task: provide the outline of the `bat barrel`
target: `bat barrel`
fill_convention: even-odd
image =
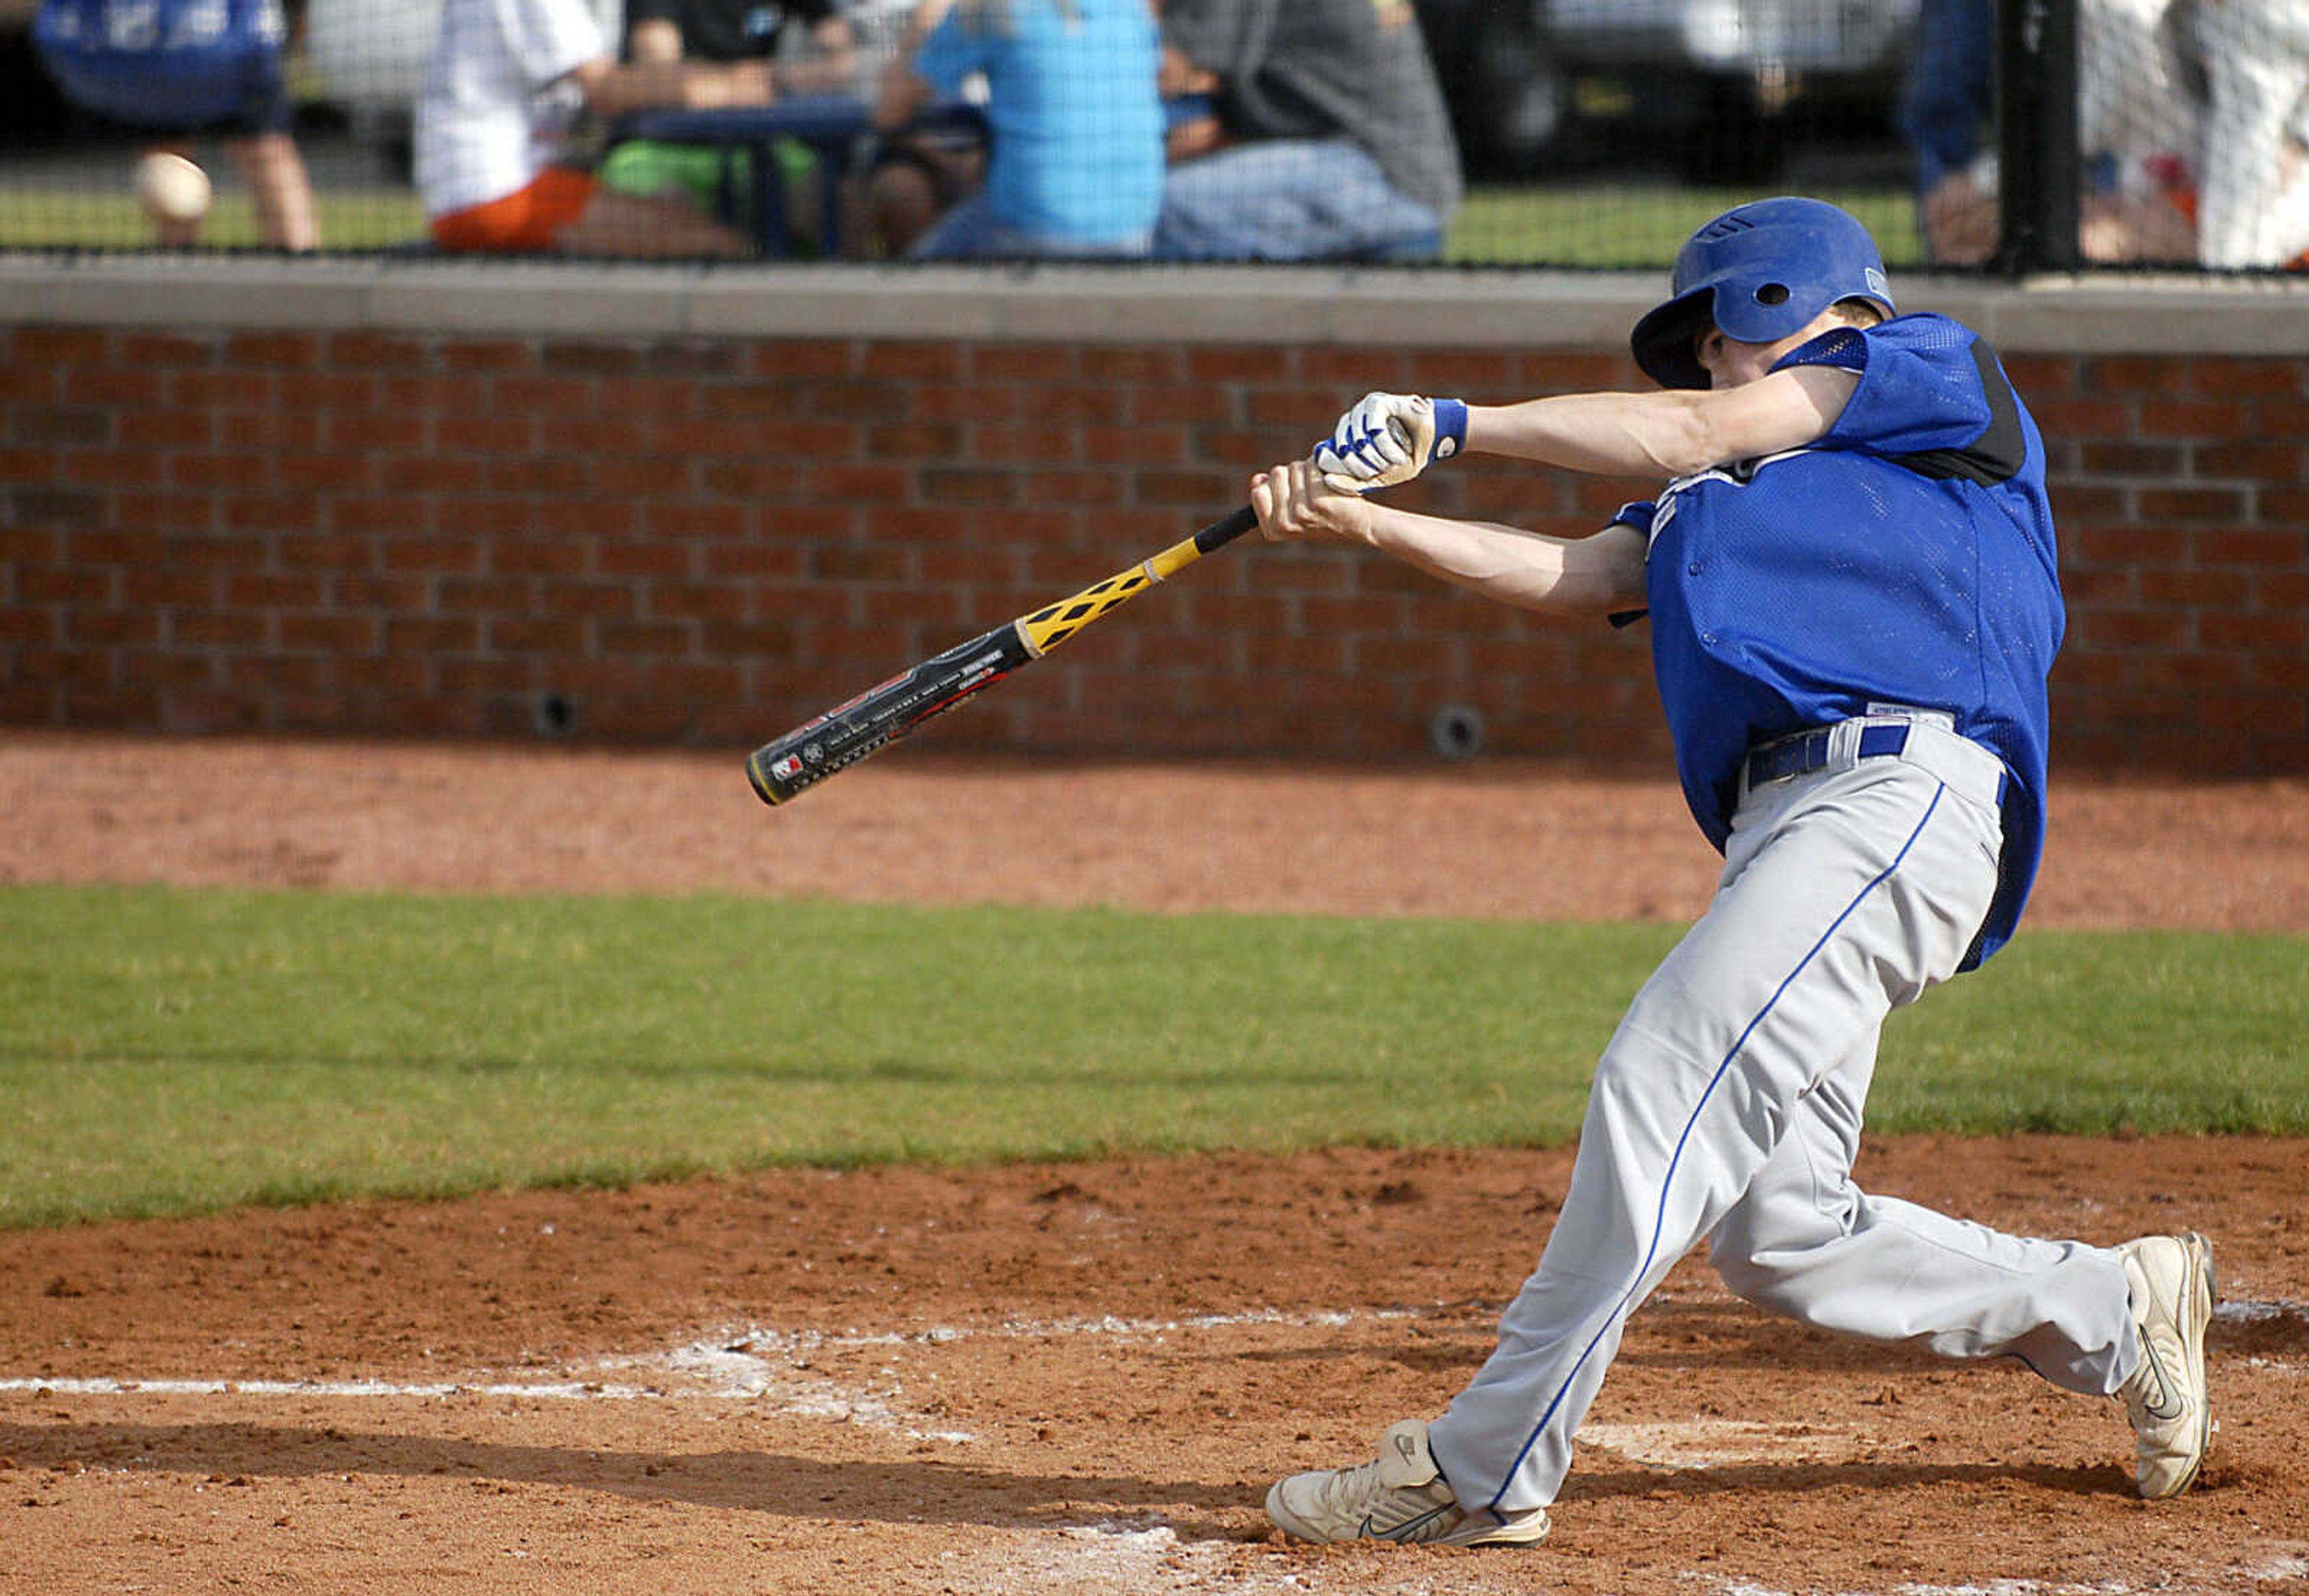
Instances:
[[[874,754],[938,715],[946,713],[1176,570],[1251,530],[1257,516],[1247,505],[1202,529],[1195,536],[1072,597],[1033,612],[928,660],[825,713],[755,750],[746,762],[750,784],[764,803],[784,804],[809,786]]]

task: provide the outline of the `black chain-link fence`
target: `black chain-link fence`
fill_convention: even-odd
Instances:
[[[2289,270],[2309,252],[2309,0],[303,0],[284,13],[281,0],[0,0],[0,249],[189,248],[713,257],[1353,260],[1593,268],[1664,265],[1695,222],[1743,198],[1799,191],[1840,203],[1869,222],[1891,265],[2018,273],[2047,268]]]

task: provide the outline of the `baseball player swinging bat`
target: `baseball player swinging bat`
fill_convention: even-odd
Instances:
[[[1237,538],[1257,525],[1255,512],[1247,505],[1161,552],[1060,602],[1044,606],[930,658],[814,718],[753,752],[747,764],[754,791],[769,805],[782,804],[814,785],[866,759],[937,716],[951,710],[1151,586]]]

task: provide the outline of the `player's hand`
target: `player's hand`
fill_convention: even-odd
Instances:
[[[1436,460],[1451,457],[1465,447],[1467,408],[1463,401],[1374,392],[1366,396],[1339,418],[1331,437],[1315,448],[1314,462],[1333,486],[1344,491],[1366,492],[1411,481]]]
[[[1334,488],[1312,462],[1304,460],[1274,467],[1252,478],[1250,499],[1259,518],[1262,534],[1267,540],[1370,543],[1373,507],[1359,492]]]

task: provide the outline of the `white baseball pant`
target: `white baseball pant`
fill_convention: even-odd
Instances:
[[[1537,1268],[1504,1313],[1496,1351],[1428,1433],[1434,1457],[1466,1509],[1517,1512],[1552,1502],[1569,1466],[1572,1439],[1618,1347],[1626,1318],[1694,1245],[1712,1237],[1711,1259],[1730,1288],[1753,1303],[1806,1323],[1962,1358],[2016,1355],[2056,1385],[2095,1395],[2115,1392],[2140,1356],[2121,1262],[2114,1250],[2014,1236],[1858,1190],[1850,1178],[1882,1019],[1957,971],[1995,891],[2002,766],[1991,752],[1928,720],[1916,719],[1897,755],[1860,758],[1861,720],[1832,727],[1824,768],[1743,793],[1711,906],[1643,987],[1598,1063],[1570,1189]]]

